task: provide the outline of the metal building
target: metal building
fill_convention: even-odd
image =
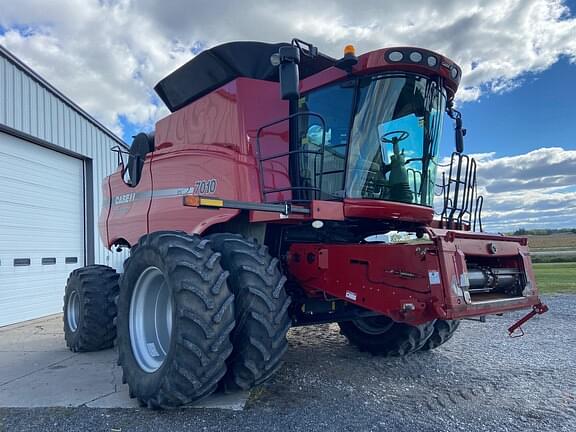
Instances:
[[[98,233],[98,215],[102,204],[101,181],[117,167],[116,155],[109,150],[113,145],[125,146],[124,142],[90,116],[0,45],[0,326],[61,312],[65,284],[69,273],[75,268],[94,263],[104,264],[119,267],[123,258],[121,254],[110,252],[101,245]]]

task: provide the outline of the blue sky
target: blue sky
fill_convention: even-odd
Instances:
[[[518,154],[546,146],[560,146],[566,149],[576,149],[576,134],[573,123],[576,116],[576,66],[570,63],[568,57],[562,56],[559,61],[543,72],[527,73],[520,77],[516,88],[499,94],[484,94],[477,100],[460,103],[459,108],[462,112],[468,133],[466,137],[466,151],[472,153],[480,153],[496,151],[502,156]],[[117,130],[126,142],[131,142],[132,136],[143,130],[150,130],[154,124],[143,125],[130,120],[128,116],[119,113],[117,120],[119,126]],[[449,155],[453,148],[451,125],[447,119],[441,151],[442,156]],[[8,28],[26,34],[32,26],[24,24],[13,24]],[[573,16],[576,9],[576,0],[565,1]],[[0,35],[6,34],[7,28],[0,24]],[[152,94],[154,104],[161,106],[161,101]],[[198,52],[196,45],[191,52]]]
[[[121,127],[123,140],[127,143],[131,143],[134,136],[143,131],[148,133],[151,129],[151,127],[142,127],[141,125],[130,122],[124,115],[120,115],[118,118],[119,123]]]
[[[543,147],[561,146],[567,149],[576,149],[576,65],[570,64],[567,58],[563,58],[547,70],[540,73],[530,73],[520,79],[522,84],[512,90],[499,94],[486,94],[476,101],[464,102],[459,106],[467,129],[466,153],[480,153],[496,151],[503,156],[523,153]],[[123,130],[123,137],[126,142],[131,142],[131,137],[142,130],[139,125],[130,123],[125,116],[120,116],[119,120]],[[453,136],[449,120],[447,120],[441,154],[447,156],[453,149]]]
[[[460,108],[463,115],[465,127],[469,130],[466,137],[466,151],[470,153],[479,153],[497,151],[501,156],[520,154],[543,147],[551,147],[560,146],[566,149],[576,149],[576,65],[570,63],[565,57],[547,70],[538,74],[529,74],[521,79],[522,84],[518,87],[502,94],[491,94],[483,96],[479,100],[462,104]],[[452,139],[452,133],[447,129],[445,133],[447,138]],[[444,150],[451,150],[449,143],[445,143]]]
[[[355,44],[358,54],[389,46],[418,46],[445,54],[463,67],[463,78],[458,103],[467,129],[466,152],[475,154],[478,162],[479,190],[487,196],[485,219],[490,229],[507,231],[518,228],[575,226],[576,196],[576,0],[467,0],[464,8],[461,0],[362,0],[362,7],[351,8],[348,0],[293,0],[289,2],[270,0],[264,8],[248,0],[163,0],[52,0],[49,8],[40,0],[3,1],[0,16],[0,42],[62,92],[128,142],[136,132],[152,130],[156,121],[169,113],[153,92],[153,86],[171,71],[192,58],[199,48],[237,40],[288,41],[293,37],[311,41],[327,54],[338,57],[347,43]],[[441,156],[449,155],[453,148],[452,124],[446,122]]]

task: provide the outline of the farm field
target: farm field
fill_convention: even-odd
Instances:
[[[533,266],[538,287],[541,293],[570,293],[568,292],[576,293],[576,262],[563,262],[561,263],[534,263]]]
[[[536,251],[559,250],[574,250],[576,253],[576,234],[572,233],[556,233],[558,234],[542,235],[528,235],[528,243],[531,250]]]

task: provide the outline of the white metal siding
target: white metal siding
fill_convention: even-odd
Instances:
[[[103,179],[116,169],[116,155],[108,149],[122,142],[67,100],[45,82],[27,71],[24,65],[20,64],[4,51],[0,50],[0,124],[4,125],[54,145],[64,150],[92,160],[93,172],[93,181],[94,215],[95,263],[106,264],[120,269],[126,255],[108,251],[100,242],[97,225],[101,202],[101,184]]]
[[[43,316],[61,311],[65,283],[70,271],[84,264],[84,176],[83,161],[19,139],[0,132],[0,326]],[[67,257],[69,261],[76,259],[76,263],[66,263]]]

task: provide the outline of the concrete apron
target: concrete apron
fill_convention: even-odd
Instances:
[[[98,408],[138,408],[138,402],[128,396],[128,387],[121,382],[122,372],[120,367],[116,365],[117,354],[114,349],[91,353],[72,353],[65,346],[63,331],[62,315],[53,316],[24,323],[0,328],[0,407],[77,407],[84,406]],[[206,399],[185,408],[215,408],[233,410],[243,410],[249,395],[248,391],[229,395],[215,394]]]

